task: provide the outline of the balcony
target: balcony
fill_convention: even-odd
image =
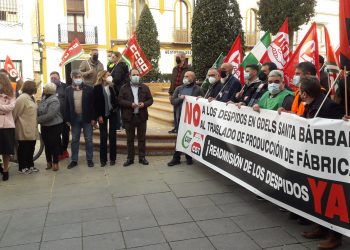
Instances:
[[[97,26],[80,25],[68,24],[58,24],[58,42],[61,43],[70,43],[76,38],[78,39],[81,44],[98,44],[98,33]]]
[[[176,29],[174,32],[174,42],[177,43],[191,43],[190,34],[189,30],[187,29]]]
[[[251,47],[255,46],[257,42],[258,36],[258,32],[246,32],[245,35],[245,40],[246,46]]]

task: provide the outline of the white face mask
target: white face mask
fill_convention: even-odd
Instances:
[[[208,80],[210,84],[214,84],[216,82],[216,78],[214,77],[209,77]]]
[[[113,82],[113,77],[112,76],[109,76],[106,78],[106,82],[111,83]]]
[[[82,83],[82,79],[74,79],[73,81],[75,85],[80,86]]]
[[[249,80],[250,76],[251,75],[247,72],[244,72],[244,78],[245,80]]]
[[[269,90],[270,94],[275,95],[281,91],[280,88],[280,84],[274,83],[269,83],[268,86],[268,92]]]
[[[184,78],[183,81],[183,83],[185,86],[190,84],[190,81],[186,78]]]
[[[300,82],[300,75],[294,75],[292,83],[296,86],[298,86]]]
[[[136,75],[131,77],[131,82],[134,84],[139,84],[140,80],[140,77]]]

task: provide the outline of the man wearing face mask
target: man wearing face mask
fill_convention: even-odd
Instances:
[[[325,95],[322,91],[320,82],[316,76],[304,76],[300,81],[300,97],[305,104],[305,111],[303,115],[304,118],[310,119],[314,118],[325,97]],[[303,237],[308,239],[312,239],[325,238],[319,245],[319,249],[334,249],[342,244],[342,235],[329,229],[322,226],[318,225],[314,230],[302,233]],[[317,116],[321,118],[336,119],[341,119],[344,113],[344,108],[333,101],[331,99],[327,98],[321,108]]]
[[[271,110],[276,110],[280,107],[282,107],[286,110],[290,110],[293,99],[293,92],[289,91],[290,90],[285,89],[284,79],[284,75],[282,71],[274,70],[270,72],[268,79],[268,91],[263,94],[258,103],[253,106],[254,111],[260,112],[260,108]]]
[[[85,60],[80,64],[79,69],[83,77],[84,83],[86,85],[93,86],[96,82],[97,78],[97,74],[104,69],[104,67],[102,63],[98,60],[99,55],[97,49],[92,49],[90,54],[90,58],[91,59]]]
[[[50,81],[56,85],[56,94],[59,100],[60,104],[60,110],[62,117],[64,117],[65,111],[65,93],[67,85],[65,83],[61,82],[59,73],[55,71],[54,71],[50,73]],[[69,135],[70,129],[65,120],[64,119],[63,124],[61,131],[60,140],[61,138],[60,147],[60,151],[59,160],[63,160],[64,159],[69,158],[69,154],[67,150],[68,149],[69,139]]]
[[[215,98],[219,93],[222,87],[221,81],[220,80],[220,76],[218,70],[214,68],[210,68],[208,71],[207,76],[209,83],[210,84],[208,89],[204,97],[205,98],[210,102],[213,100],[215,100]],[[203,88],[202,89],[203,91]]]
[[[171,102],[175,109],[176,119],[176,130],[178,129],[179,121],[180,121],[182,104],[186,96],[193,96],[197,97],[202,96],[204,95],[203,91],[200,86],[196,85],[195,82],[195,77],[196,79],[195,73],[191,71],[187,71],[184,76],[183,81],[183,85],[176,88],[172,97]],[[169,167],[180,164],[181,156],[181,152],[177,151],[175,151],[175,152],[172,159],[168,164]],[[193,164],[192,157],[186,155],[186,159],[187,165],[189,165]]]
[[[265,84],[258,78],[259,66],[255,64],[251,64],[246,66],[244,74],[244,79],[245,77],[246,82],[244,86],[241,91],[236,94],[236,99],[241,105],[245,105],[251,107],[258,102],[262,95],[266,92],[267,88],[267,84]]]
[[[84,137],[85,141],[86,157],[88,167],[94,167],[93,158],[93,141],[92,143],[93,125],[95,124],[94,117],[93,92],[93,87],[83,84],[83,78],[81,72],[78,70],[73,70],[71,73],[71,77],[73,81],[71,86],[66,88],[65,109],[65,120],[68,126],[70,126],[72,131],[71,154],[71,161],[67,168],[70,169],[76,167],[78,164],[78,156],[79,152],[80,138],[81,131],[83,128]]]
[[[177,65],[173,68],[172,73],[171,80],[171,84],[169,90],[169,99],[170,101],[174,92],[177,87],[182,85],[182,80],[184,76],[187,71],[193,71],[191,65],[186,64],[186,54],[183,52],[181,52],[176,55],[176,63]],[[175,123],[176,118],[175,117],[175,109],[174,111],[174,129],[170,130],[169,133],[177,133],[176,129],[175,128],[176,124]]]
[[[239,80],[235,77],[232,74],[233,69],[233,65],[230,63],[223,63],[220,68],[221,83],[223,87],[222,88],[219,93],[216,97],[216,100],[221,102],[225,102],[225,103],[230,101],[235,102],[237,102],[236,98],[236,94],[241,90],[241,84]]]
[[[296,66],[295,75],[293,78],[292,84],[291,88],[295,91],[295,96],[293,101],[292,106],[290,111],[295,114],[302,116],[304,112],[304,105],[301,100],[300,98],[299,91],[299,87],[301,79],[307,76],[316,76],[317,72],[316,71],[315,65],[309,62],[301,62]],[[283,109],[278,110],[284,112],[285,110]]]
[[[120,90],[118,98],[119,104],[122,110],[122,117],[124,126],[126,131],[127,139],[127,148],[128,152],[127,161],[122,165],[125,167],[129,166],[134,163],[134,155],[135,157],[134,147],[135,129],[137,129],[138,144],[139,158],[139,162],[143,165],[149,165],[149,163],[145,157],[145,153],[146,147],[145,140],[147,125],[148,116],[148,112],[147,108],[153,104],[153,98],[150,91],[149,87],[144,84],[140,82],[140,72],[136,69],[132,69],[130,72],[130,82],[122,86]]]

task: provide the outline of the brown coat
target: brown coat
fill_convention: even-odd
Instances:
[[[134,102],[134,98],[130,83],[127,83],[121,87],[119,94],[118,99],[119,104],[122,110],[122,118],[124,122],[128,122],[132,121],[134,109],[132,107],[132,103]],[[144,108],[140,109],[139,110],[139,117],[140,121],[144,121],[148,120],[148,113],[147,108],[153,104],[153,98],[150,91],[149,87],[144,84],[140,84],[139,88],[138,93],[139,102],[143,102],[144,104]]]
[[[38,138],[37,111],[37,105],[30,95],[23,93],[17,98],[14,110],[13,111],[13,115],[15,123],[15,127],[16,137],[17,140],[35,140]]]
[[[179,69],[179,67],[178,65],[173,68],[171,79],[171,85],[169,89],[169,95],[173,95],[174,92],[177,87],[182,85],[183,84],[183,80],[184,76],[187,71],[193,71],[192,66],[187,64],[184,64],[182,68],[181,75],[177,86],[176,79],[176,77],[178,73]]]
[[[81,62],[79,69],[81,72],[83,76],[84,82],[85,84],[93,87],[97,80],[97,77],[98,73],[104,69],[103,64],[99,61],[97,61],[97,63],[92,62],[91,57],[89,60],[85,60]],[[90,71],[91,69],[92,71],[92,73],[86,73]]]

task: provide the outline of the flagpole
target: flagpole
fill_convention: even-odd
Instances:
[[[348,115],[348,94],[347,87],[348,89],[347,82],[347,68],[345,64],[344,69],[344,77],[345,93],[345,113],[347,117]]]
[[[323,72],[322,71],[326,66],[325,62],[321,68],[320,68],[319,72]]]
[[[329,95],[332,90],[339,79],[341,75],[342,72],[341,69],[338,75],[332,84],[327,93],[325,97],[317,111],[314,117],[315,118],[316,118],[320,111],[322,107]]]

